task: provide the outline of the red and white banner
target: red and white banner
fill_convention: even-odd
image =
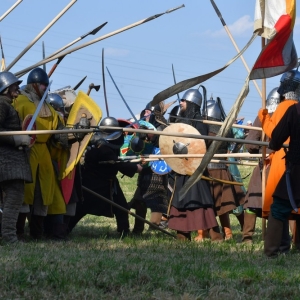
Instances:
[[[298,63],[298,59],[297,54],[293,40],[293,30],[295,22],[296,8],[296,0],[257,0],[255,9],[254,32],[258,31],[261,36],[268,39],[268,43],[262,50],[250,74],[250,79],[261,79],[276,76],[296,67]]]

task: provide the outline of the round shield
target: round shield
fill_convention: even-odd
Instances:
[[[202,158],[175,158],[176,154],[206,154],[206,147],[204,139],[196,139],[184,137],[179,137],[167,136],[161,135],[159,139],[159,147],[162,154],[170,155],[174,155],[174,158],[165,158],[166,163],[176,172],[183,175],[192,175],[201,163]],[[176,123],[170,125],[163,130],[163,132],[168,133],[175,133],[192,134],[196,134],[200,135],[197,129],[187,124],[181,123]]]
[[[159,175],[163,175],[168,174],[172,170],[170,166],[166,163],[166,161],[162,159],[162,160],[151,161],[150,163],[151,169],[153,172]],[[161,153],[159,148],[155,147],[153,151],[153,154],[158,155],[162,154]]]
[[[33,116],[34,115],[30,114],[26,116],[22,124],[22,130],[25,131],[26,131],[29,124]],[[35,142],[36,138],[36,134],[33,134],[29,135],[31,139],[30,141],[30,145],[27,147],[32,147]],[[32,128],[32,130],[37,130],[35,121]]]

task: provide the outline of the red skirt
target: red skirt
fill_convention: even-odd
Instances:
[[[186,210],[179,210],[173,206],[171,206],[170,214],[168,223],[168,227],[171,229],[184,232],[189,232],[199,230],[204,230],[209,229],[213,227],[218,226],[213,208],[198,208]]]

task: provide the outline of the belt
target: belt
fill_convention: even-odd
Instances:
[[[207,167],[209,169],[227,169],[227,168],[226,164],[220,163],[209,163]]]

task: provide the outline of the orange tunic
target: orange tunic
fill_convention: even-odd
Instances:
[[[273,202],[273,198],[272,196],[279,181],[283,175],[285,171],[285,158],[284,160],[285,153],[282,147],[280,150],[275,152],[272,157],[271,161],[269,174],[267,180],[265,192],[265,196],[262,211],[262,216],[267,217],[270,211],[270,207]],[[279,122],[285,113],[288,108],[292,105],[298,102],[294,100],[285,100],[279,104],[272,116],[272,117],[263,109],[260,110],[258,114],[260,120],[262,124],[262,128],[266,135],[270,138],[273,130]],[[288,144],[289,142],[289,138],[285,143]]]

